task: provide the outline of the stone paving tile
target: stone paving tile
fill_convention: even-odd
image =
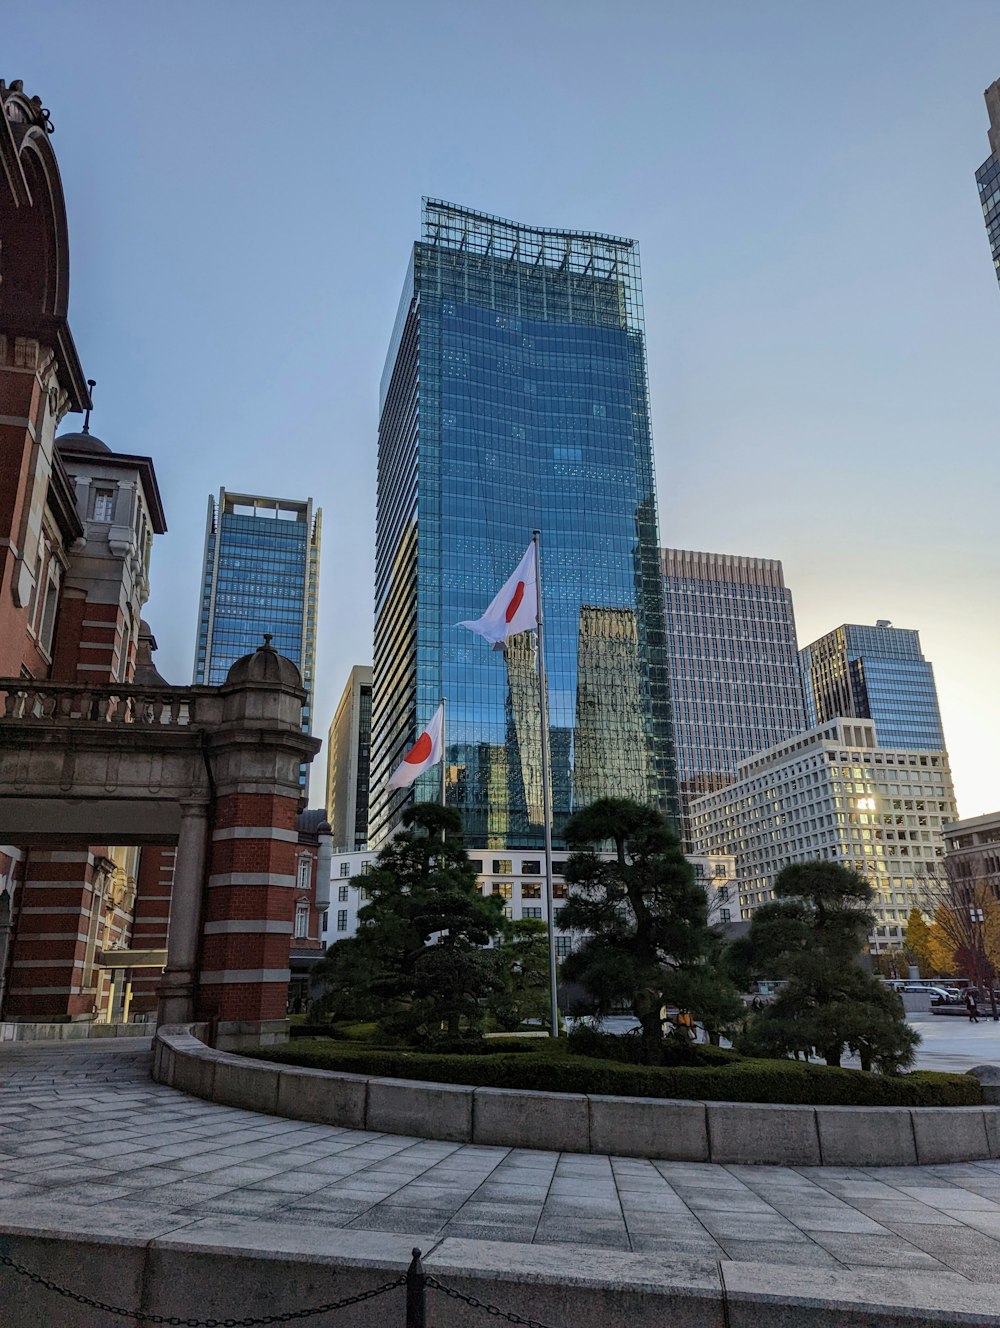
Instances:
[[[710,1268],[719,1259],[793,1266],[893,1268],[918,1276],[942,1268],[975,1281],[1000,1282],[1000,1164],[990,1162],[928,1168],[792,1168],[713,1165],[461,1145],[314,1125],[201,1102],[150,1082],[148,1049],[92,1049],[75,1044],[57,1048],[0,1050],[0,1192],[5,1213],[51,1212],[83,1205],[95,1220],[123,1233],[142,1229],[275,1222],[313,1232],[354,1229],[410,1235],[629,1250],[667,1262],[686,1259]]]

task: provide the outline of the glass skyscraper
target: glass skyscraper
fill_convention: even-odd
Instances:
[[[738,763],[805,730],[805,713],[791,592],[785,585],[779,560],[663,548],[661,554],[683,838],[686,847],[693,852],[694,838],[689,807],[694,799],[732,783]]]
[[[448,803],[461,810],[470,845],[486,847],[537,847],[542,837],[538,696],[532,638],[523,634],[498,653],[455,624],[479,616],[522,557],[535,527],[540,529],[546,627],[554,831],[557,841],[568,814],[602,795],[631,796],[677,815],[638,255],[636,242],[607,235],[524,226],[446,203],[424,200],[422,238],[414,246],[382,383],[379,441],[370,840],[377,845],[409,802],[439,797],[439,770],[428,771],[410,790],[387,791],[386,781],[443,696],[447,697],[446,766]]]
[[[271,635],[273,648],[293,661],[299,669],[308,695],[303,711],[303,727],[310,732],[315,659],[322,511],[313,509],[312,500],[298,501],[229,492],[222,488],[217,501],[209,497],[202,586],[194,672],[195,684],[220,685],[235,660],[261,646],[265,632]]]
[[[990,121],[988,136],[991,154],[976,173],[976,178],[988,236],[997,277],[1000,282],[1000,78],[984,92]]]
[[[944,751],[945,744],[932,665],[923,658],[917,630],[896,628],[885,619],[872,626],[847,623],[800,651],[810,728],[839,717],[873,719],[878,743],[885,748]]]

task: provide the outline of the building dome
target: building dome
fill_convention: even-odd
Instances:
[[[230,668],[226,678],[226,684],[265,683],[302,688],[300,672],[291,660],[277,652],[271,645],[271,634],[265,634],[263,644],[255,651],[236,660]]]
[[[56,447],[64,447],[75,452],[110,453],[112,449],[102,440],[88,432],[74,432],[61,435],[56,439]]]

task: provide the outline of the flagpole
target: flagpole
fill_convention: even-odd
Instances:
[[[446,699],[443,695],[440,700],[442,717],[441,730],[441,777],[440,798],[441,806],[446,807]]]
[[[544,622],[540,562],[540,531],[535,529],[531,538],[535,547],[535,569],[537,612],[537,664],[540,698],[541,761],[544,839],[545,881],[548,927],[550,990],[550,1037],[559,1038],[557,975],[552,870],[552,829],[551,822],[549,754],[549,733],[547,691],[547,678],[544,649]]]

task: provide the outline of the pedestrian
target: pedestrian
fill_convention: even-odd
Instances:
[[[978,1007],[976,993],[971,989],[966,991],[965,1004],[968,1014],[970,1023],[978,1023]]]

